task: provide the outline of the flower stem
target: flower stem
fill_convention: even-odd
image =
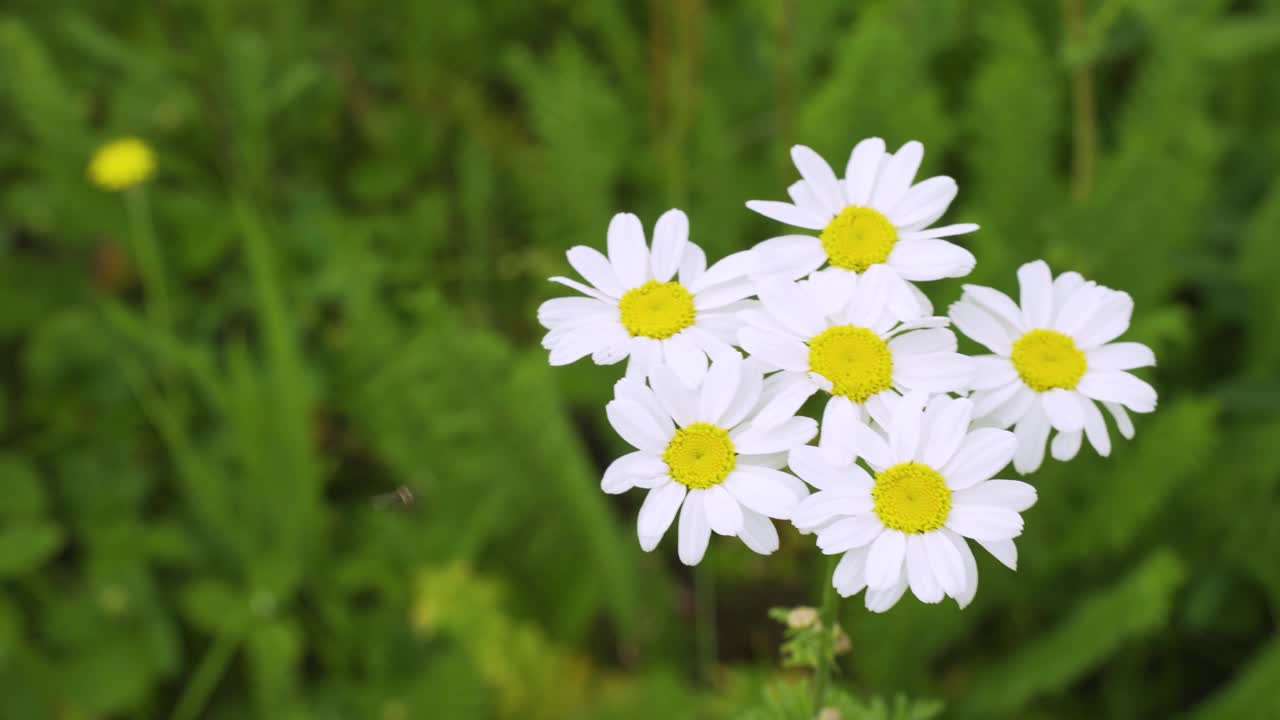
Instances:
[[[705,560],[694,568],[696,626],[695,631],[696,655],[700,679],[708,688],[714,684],[714,671],[717,660],[717,638],[714,575],[710,563]]]
[[[813,681],[813,695],[812,704],[814,713],[820,712],[825,703],[825,698],[834,660],[832,647],[836,622],[838,598],[833,585],[832,579],[839,556],[833,554],[827,561],[824,573],[821,578],[822,596],[820,615],[820,627],[822,631],[822,639]]]
[[[228,628],[221,631],[208,648],[183,691],[171,716],[171,720],[193,720],[201,716],[213,692],[222,678],[240,643],[242,633],[238,628],[234,629]]]
[[[124,193],[128,215],[132,251],[138,264],[145,290],[147,311],[152,321],[160,331],[166,332],[172,330],[172,317],[168,290],[163,264],[155,234],[154,226],[144,186],[140,184],[130,188]]]
[[[1090,63],[1081,59],[1071,71],[1072,119],[1072,169],[1071,188],[1073,197],[1077,200],[1085,200],[1091,192],[1095,170],[1098,140],[1096,121],[1096,104]],[[1069,42],[1078,45],[1085,41],[1086,21],[1083,0],[1064,0],[1063,7]]]

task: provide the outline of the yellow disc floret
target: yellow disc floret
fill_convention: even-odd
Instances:
[[[892,355],[885,341],[869,329],[848,325],[828,328],[809,342],[809,362],[811,370],[821,375],[833,384],[832,394],[845,396],[856,402],[862,402],[874,395],[892,387]]]
[[[1036,329],[1028,332],[1012,344],[1011,362],[1025,384],[1035,391],[1044,392],[1053,389],[1074,389],[1087,369],[1085,353],[1079,349],[1072,338],[1062,333],[1044,329]]]
[[[873,265],[885,262],[892,250],[897,239],[897,229],[882,213],[874,209],[858,206],[848,206],[827,225],[820,235],[822,245],[832,265],[857,272],[863,272]]]
[[[631,335],[662,339],[668,338],[693,324],[695,317],[693,297],[679,282],[661,283],[652,280],[625,293],[619,302],[620,318],[623,325]]]
[[[697,422],[678,430],[672,438],[662,456],[668,467],[672,478],[690,488],[705,489],[721,483],[736,466],[736,451],[727,431],[709,423]]]
[[[877,474],[872,492],[874,511],[885,526],[906,533],[923,533],[941,528],[946,522],[951,506],[951,492],[942,476],[929,466],[914,462],[907,462],[892,466]]]
[[[154,155],[150,147],[143,141],[137,138],[131,137],[113,141],[102,146],[96,151],[89,164],[88,173],[90,180],[103,189],[115,191],[122,190],[142,182],[149,178],[155,167]]]

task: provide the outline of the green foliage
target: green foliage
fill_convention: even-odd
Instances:
[[[694,652],[699,596],[668,541],[646,556],[633,538],[638,494],[606,497],[597,486],[604,465],[624,449],[601,409],[620,367],[547,368],[534,315],[573,244],[601,246],[611,213],[634,210],[648,223],[673,204],[690,211],[693,237],[714,258],[788,231],[743,209],[748,198],[782,199],[795,176],[786,148],[808,142],[841,169],[854,142],[865,135],[926,142],[925,172],[956,176],[961,194],[944,221],[982,224],[966,241],[980,261],[971,281],[1014,290],[1013,269],[1035,257],[1131,292],[1138,303],[1129,337],[1155,347],[1162,407],[1103,460],[1091,453],[1040,470],[1015,575],[978,550],[981,588],[967,610],[906,599],[884,616],[843,601],[839,619],[852,641],[829,701],[845,720],[917,720],[945,716],[1020,719],[1099,717],[1274,718],[1280,593],[1280,340],[1273,320],[1280,311],[1280,84],[1280,3],[1120,1],[625,3],[382,3],[220,0],[149,4],[10,2],[0,12],[0,691],[0,717],[45,718],[812,718],[806,670],[778,671],[780,642],[793,663],[810,664],[813,631],[786,632],[767,619],[769,607],[808,604],[823,561],[808,538],[784,528],[780,552],[766,559],[714,538],[703,582],[717,588],[715,659]],[[156,312],[154,277],[144,277],[125,200],[86,181],[86,161],[99,143],[123,135],[141,135],[157,150],[158,174],[145,188],[173,318]],[[927,288],[940,307],[955,299],[960,281]]]

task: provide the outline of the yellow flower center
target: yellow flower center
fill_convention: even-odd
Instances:
[[[661,457],[667,464],[672,478],[690,488],[705,489],[721,483],[736,466],[736,451],[727,431],[708,423],[697,422],[677,431]]]
[[[98,149],[92,158],[88,170],[89,177],[93,183],[106,190],[121,190],[145,181],[152,174],[155,165],[154,156],[149,146],[140,139],[131,137],[110,142]]]
[[[913,462],[896,464],[877,474],[872,492],[874,511],[885,526],[906,533],[923,533],[941,528],[946,521],[951,507],[951,492],[940,474],[929,466]]]
[[[622,323],[631,335],[662,339],[668,338],[693,324],[695,317],[693,297],[682,285],[675,281],[663,283],[651,280],[643,285],[626,292],[620,300],[619,307]]]
[[[856,206],[848,206],[827,225],[820,235],[822,245],[832,265],[862,273],[873,265],[885,262],[892,250],[897,239],[897,229],[881,212],[871,208]]]
[[[809,362],[811,370],[821,375],[833,384],[832,394],[845,396],[856,402],[862,402],[874,395],[892,387],[892,355],[885,341],[869,329],[848,325],[831,327],[809,341]]]
[[[1026,333],[1013,344],[1011,356],[1012,363],[1025,384],[1035,391],[1043,392],[1053,389],[1074,389],[1087,369],[1086,356],[1069,336],[1052,330],[1036,329]]]

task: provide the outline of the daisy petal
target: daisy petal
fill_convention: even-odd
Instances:
[[[1079,393],[1096,400],[1120,404],[1135,412],[1145,413],[1154,411],[1157,403],[1157,393],[1151,385],[1131,374],[1123,371],[1103,371],[1095,372],[1089,371],[1083,376],[1076,388]]]
[[[737,501],[723,488],[718,486],[714,486],[704,491],[703,500],[708,522],[712,530],[720,535],[733,536],[737,534],[743,526],[744,518],[741,507]]]
[[[1111,442],[1104,418],[1096,403],[1090,401],[1083,403],[1085,411],[1085,423],[1084,427],[1085,435],[1100,457],[1108,457],[1111,450]]]
[[[637,530],[641,547],[646,552],[652,551],[670,526],[686,495],[686,487],[680,483],[669,482],[649,491],[638,515]]]
[[[880,590],[892,587],[902,578],[906,549],[906,537],[902,532],[895,530],[886,530],[872,544],[869,551],[866,571],[868,588]]]
[[[688,566],[697,565],[702,559],[708,546],[711,530],[706,514],[703,492],[695,490],[690,492],[684,504],[680,514],[678,546],[678,554],[681,561]]]
[[[776,551],[779,546],[779,537],[776,529],[771,521],[766,517],[747,508],[741,508],[744,520],[738,536],[749,549],[759,554],[768,555]]]
[[[756,272],[763,274],[776,275],[793,280],[803,277],[818,269],[828,260],[819,238],[806,235],[787,235],[769,239],[757,244],[750,252],[754,254]]]
[[[679,269],[679,282],[691,292],[697,293],[698,283],[707,268],[705,252],[697,245],[690,243],[686,243],[684,253]]]
[[[893,207],[911,186],[923,158],[923,145],[916,141],[910,141],[904,145],[887,160],[880,172],[873,190],[870,205],[877,209],[885,209]]]
[[[996,540],[992,541],[976,541],[1000,562],[1012,570],[1017,570],[1017,549],[1013,540]]]
[[[1077,455],[1082,445],[1083,435],[1082,431],[1073,431],[1069,432],[1060,432],[1055,436],[1050,444],[1050,454],[1056,460],[1064,462],[1071,460]]]
[[[608,259],[601,253],[593,248],[582,246],[576,246],[567,251],[567,258],[570,264],[581,276],[598,289],[614,298],[620,298],[624,291]]]
[[[754,422],[740,427],[731,433],[731,438],[738,452],[744,454],[765,454],[790,450],[795,447],[805,444],[817,434],[817,422],[810,418],[794,417],[779,424],[762,427],[756,426]]]
[[[982,428],[969,432],[953,457],[941,470],[949,488],[955,491],[962,490],[992,477],[1012,461],[1017,450],[1018,444],[1013,433],[993,428]]]
[[[967,505],[1005,508],[1020,513],[1033,506],[1037,499],[1037,493],[1034,487],[1027,483],[1019,481],[995,479],[980,483],[964,490],[956,491],[952,494],[953,506]]]
[[[943,467],[950,461],[966,437],[972,417],[973,406],[971,401],[962,398],[951,400],[943,399],[940,411],[926,414],[927,423],[923,430],[923,441],[917,455],[920,462],[934,468]]]
[[[966,572],[961,554],[942,532],[929,532],[920,536],[927,551],[930,567],[946,595],[954,598],[959,596],[964,590]]]
[[[696,396],[688,390],[670,367],[666,365],[659,365],[650,373],[649,381],[658,400],[663,409],[682,428],[699,420]]]
[[[1014,456],[1014,467],[1020,473],[1026,475],[1038,469],[1043,461],[1045,446],[1050,429],[1050,425],[1040,403],[1033,403],[1030,410],[1017,424],[1014,429],[1014,434],[1017,440],[1017,451]]]
[[[946,240],[936,239],[913,239],[897,241],[887,261],[905,279],[911,281],[930,281],[946,278],[962,277],[969,274],[976,265],[976,259],[971,252]]]
[[[1017,512],[1003,508],[980,506],[957,505],[951,508],[945,526],[963,536],[979,540],[1008,540],[1021,534],[1023,527],[1022,518]]]
[[[832,577],[832,585],[842,597],[849,597],[865,588],[865,569],[867,554],[867,548],[860,548],[847,552],[838,563]]]
[[[961,301],[951,305],[948,313],[951,320],[963,334],[980,343],[998,355],[1007,357],[1011,354],[1014,337],[1008,328],[989,312],[977,305]]]
[[[613,461],[606,470],[601,481],[601,489],[608,494],[618,494],[635,487],[638,481],[642,482],[665,475],[668,471],[666,464],[657,456],[643,451],[636,451],[622,456]]]
[[[681,262],[688,241],[689,229],[688,218],[682,210],[670,209],[659,218],[654,228],[652,247],[651,267],[653,278],[659,282],[669,282],[675,275]]]
[[[698,417],[703,421],[718,425],[733,399],[733,395],[741,385],[743,366],[741,357],[727,357],[712,365],[702,385],[697,399]]]
[[[876,137],[862,140],[853,149],[846,167],[845,180],[845,191],[848,204],[860,206],[866,206],[869,202],[885,152],[885,144],[883,139]]]
[[[895,226],[905,228],[922,227],[935,221],[944,213],[954,199],[958,191],[958,187],[954,179],[944,176],[936,176],[927,179],[911,187],[907,192],[889,212],[887,216]]]
[[[619,213],[614,216],[610,223],[607,233],[608,256],[614,270],[624,289],[631,289],[641,285],[649,279],[649,251],[646,245],[643,228],[637,216],[629,213]]]
[[[1017,271],[1020,287],[1020,300],[1025,326],[1029,328],[1049,328],[1051,323],[1053,314],[1053,280],[1048,266],[1044,261],[1038,260],[1022,265]]]
[[[665,451],[668,437],[646,409],[640,403],[628,398],[621,398],[610,401],[606,406],[606,413],[611,425],[625,441],[638,449],[658,455]]]
[[[697,294],[706,289],[745,277],[756,270],[757,264],[757,256],[751,249],[731,254],[711,265],[695,284],[688,286],[689,291]]]
[[[817,213],[786,202],[759,200],[751,200],[746,203],[747,208],[757,213],[779,222],[789,225],[814,230],[820,230],[825,228],[831,218],[825,218]]]
[[[1120,342],[1101,346],[1087,352],[1087,367],[1093,370],[1127,370],[1156,365],[1156,359],[1151,349],[1145,345],[1135,342]]]
[[[740,503],[750,509],[769,517],[788,520],[798,504],[798,498],[790,489],[788,481],[777,476],[786,475],[783,472],[756,466],[739,466],[723,481],[722,486]]]
[[[700,384],[707,371],[708,360],[704,352],[689,338],[682,333],[678,333],[662,341],[663,359],[672,369],[681,380],[687,388],[695,388]]]
[[[923,602],[931,604],[941,602],[944,596],[944,592],[931,567],[927,548],[922,537],[915,534],[907,538],[905,562],[910,588],[914,595]]]
[[[844,198],[837,181],[836,177],[829,164],[813,150],[803,145],[796,145],[791,148],[791,157],[797,169],[805,180],[810,189],[821,203],[833,216],[839,213],[845,206]]]
[[[570,278],[559,276],[549,277],[549,281],[554,282],[569,287],[595,299],[614,305],[616,304],[616,298],[612,298],[600,291]]]
[[[1076,432],[1083,429],[1084,421],[1084,410],[1082,406],[1085,401],[1078,392],[1056,388],[1041,394],[1041,401],[1046,415],[1052,427],[1062,432]]]

